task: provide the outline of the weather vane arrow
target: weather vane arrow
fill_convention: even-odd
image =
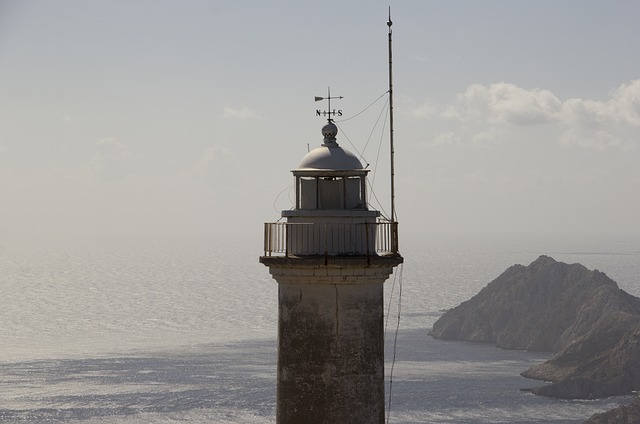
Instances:
[[[330,92],[330,88],[329,86],[327,96],[323,97],[315,96],[315,102],[326,100],[328,101],[328,107],[326,111],[322,111],[318,109],[316,111],[316,116],[329,116],[328,120],[331,121],[331,116],[342,116],[342,110],[331,109],[331,99],[343,99],[343,96],[331,96]]]

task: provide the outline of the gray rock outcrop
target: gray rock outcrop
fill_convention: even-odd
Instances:
[[[434,324],[431,334],[434,338],[492,343],[501,348],[554,352],[554,356],[548,361],[533,367],[522,374],[526,377],[554,382],[553,384],[533,389],[534,393],[551,397],[588,399],[629,393],[640,388],[640,299],[620,290],[616,283],[601,272],[589,270],[580,264],[564,264],[546,256],[542,256],[528,266],[516,265],[509,268],[471,299],[448,311]]]
[[[640,424],[640,398],[636,398],[631,404],[621,406],[612,410],[602,413],[596,413],[584,423],[586,424]]]
[[[608,396],[628,394],[640,388],[640,317],[623,312],[615,312],[604,316],[594,324],[593,328],[544,363],[537,365],[522,373],[525,377],[553,382],[555,383],[533,389],[533,393],[553,397],[580,399],[594,399]]]

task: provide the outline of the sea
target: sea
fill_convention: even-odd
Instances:
[[[232,423],[263,424],[275,422],[277,284],[257,258],[262,254],[260,238],[231,241],[205,237],[183,238],[156,237],[131,240],[98,238],[0,241],[0,423]],[[434,340],[427,334],[435,321],[446,310],[469,298],[513,264],[528,265],[543,253],[565,263],[579,263],[606,273],[628,292],[640,297],[640,241],[622,238],[600,239],[547,239],[427,236],[400,241],[405,262],[385,284],[386,387],[388,423],[581,423],[595,413],[608,410],[631,401],[631,397],[571,401],[538,397],[524,390],[546,383],[522,378],[520,372],[550,357],[548,353],[502,350],[491,345]]]

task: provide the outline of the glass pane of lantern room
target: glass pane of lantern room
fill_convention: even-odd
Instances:
[[[361,177],[357,177],[348,177],[346,180],[346,194],[345,198],[346,204],[345,209],[364,209],[364,201],[362,197],[361,188],[362,188]]]
[[[300,202],[299,209],[317,209],[317,181],[315,177],[301,177],[299,181],[300,181],[300,186],[298,187],[299,193],[299,198]]]
[[[344,207],[343,201],[344,197],[344,186],[342,177],[322,177],[318,179],[318,209],[343,209]]]

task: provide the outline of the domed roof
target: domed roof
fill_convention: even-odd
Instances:
[[[354,154],[340,147],[336,141],[336,136],[338,131],[337,126],[330,121],[322,127],[322,133],[324,137],[324,143],[319,147],[311,151],[303,158],[298,167],[299,170],[306,169],[339,170],[358,170],[363,169],[361,162]]]
[[[335,146],[322,146],[314,149],[306,155],[299,164],[298,169],[312,169],[335,170],[359,170],[364,168],[358,158],[352,153],[342,148],[335,144]]]

